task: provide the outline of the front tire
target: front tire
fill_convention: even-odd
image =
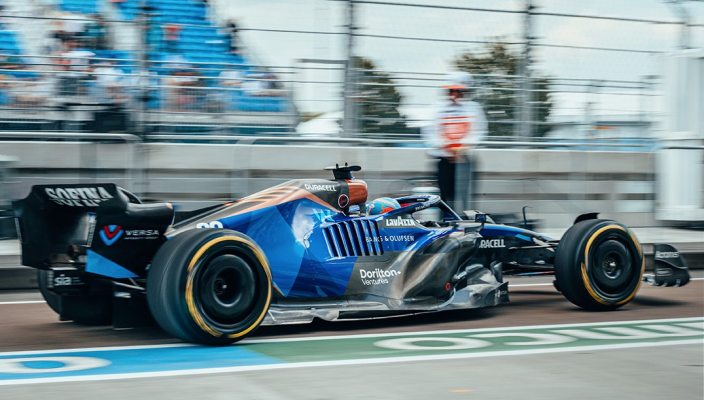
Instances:
[[[627,227],[610,220],[591,219],[579,222],[571,227],[562,238],[556,252],[555,263],[556,286],[569,301],[583,309],[600,311],[617,309],[632,300],[640,285],[644,271],[645,264],[641,248],[635,236]]]
[[[149,307],[157,323],[166,331],[172,335],[186,341],[212,345],[224,345],[240,340],[259,326],[268,310],[272,295],[271,276],[267,260],[260,248],[247,236],[231,230],[195,229],[178,235],[166,242],[157,253],[148,271],[147,286],[147,296]]]

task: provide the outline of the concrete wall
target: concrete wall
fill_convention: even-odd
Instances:
[[[61,142],[16,142],[1,142],[2,152],[18,159],[8,189],[11,197],[24,197],[32,184],[106,181],[115,182],[148,198],[183,201],[186,208],[201,205],[202,201],[236,198],[294,177],[325,177],[330,173],[322,171],[322,167],[340,162],[362,165],[364,170],[357,175],[369,183],[371,196],[408,193],[416,186],[428,186],[434,173],[434,162],[427,157],[423,149],[413,148],[271,145],[194,144],[172,143],[124,144]],[[477,151],[479,178],[475,208],[496,213],[519,212],[523,204],[532,207],[528,212],[545,220],[545,226],[560,227],[569,225],[576,214],[596,210],[634,226],[651,226],[656,224],[653,218],[654,198],[653,177],[654,159],[652,153],[511,149],[483,149]]]

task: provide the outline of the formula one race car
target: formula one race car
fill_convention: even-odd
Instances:
[[[503,281],[504,274],[555,273],[555,286],[570,302],[589,310],[613,310],[631,301],[644,277],[645,262],[641,247],[633,233],[624,225],[589,214],[579,216],[560,242],[524,228],[493,223],[487,214],[475,213],[471,219],[462,218],[435,195],[416,195],[397,198],[400,207],[375,216],[366,213],[367,183],[351,176],[360,166],[331,167],[334,180],[310,179],[292,180],[235,201],[190,212],[176,212],[170,203],[144,204],[133,194],[112,184],[35,185],[27,198],[14,202],[22,249],[22,264],[38,269],[39,287],[49,306],[64,320],[95,324],[112,322],[117,326],[136,323],[136,315],[152,316],[165,331],[183,340],[207,344],[227,344],[244,338],[261,324],[306,323],[316,318],[327,320],[377,317],[413,313],[495,306],[508,301],[508,283]],[[644,279],[654,285],[681,286],[689,281],[688,269],[675,249],[669,245],[657,245],[654,273]]]

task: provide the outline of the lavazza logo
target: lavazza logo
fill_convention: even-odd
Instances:
[[[325,191],[332,192],[336,191],[335,185],[329,184],[330,185],[312,184],[304,184],[304,188],[308,191]]]
[[[45,188],[45,192],[49,198],[57,204],[62,205],[80,207],[97,207],[102,202],[112,199],[114,197],[104,188],[99,186],[97,187],[85,187],[63,188]]]
[[[406,219],[399,216],[400,217],[398,217],[394,219],[393,218],[385,220],[385,225],[388,227],[411,227],[415,226],[415,224],[414,220],[410,219]]]
[[[378,268],[371,270],[359,269],[362,282],[365,286],[382,285],[389,283],[389,279],[402,274],[400,271],[392,270],[385,270]]]
[[[482,239],[479,243],[479,247],[480,249],[493,248],[502,248],[506,247],[504,241],[504,239]]]

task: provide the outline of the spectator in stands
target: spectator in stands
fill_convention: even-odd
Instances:
[[[244,91],[251,96],[259,96],[272,97],[283,96],[285,93],[280,83],[274,74],[268,72],[266,73],[257,73],[248,75],[244,82],[243,87]]]
[[[241,71],[234,69],[228,69],[222,71],[219,75],[219,81],[221,87],[230,88],[240,88],[242,85],[242,80],[243,76]]]
[[[60,20],[53,20],[52,23],[52,33],[50,37],[50,41],[47,45],[46,51],[49,53],[54,53],[62,50],[64,45],[66,41],[71,39],[72,35],[64,30],[64,21]]]
[[[239,41],[238,35],[239,29],[234,20],[229,20],[226,25],[227,31],[230,37],[229,52],[234,55],[239,55],[240,51],[238,43]]]
[[[181,26],[178,24],[166,24],[163,29],[165,49],[166,52],[171,53],[176,53],[178,50],[178,44],[181,30]]]
[[[47,75],[42,74],[26,78],[11,87],[10,92],[11,100],[14,105],[27,107],[44,105],[51,96],[55,94],[55,81]]]
[[[115,61],[107,60],[99,63],[94,69],[93,74],[95,81],[95,94],[100,103],[108,103],[114,105],[123,105],[127,100],[125,88],[125,78],[123,72],[117,67]]]
[[[7,21],[6,21],[4,17],[0,18],[0,29],[6,29],[5,26]],[[5,6],[1,4],[0,5],[0,15],[5,15]]]
[[[103,17],[98,14],[92,15],[92,21],[85,25],[85,31],[81,34],[83,35],[86,47],[101,50],[110,49],[107,42],[108,34],[108,27]]]
[[[232,69],[226,69],[221,72],[218,77],[218,86],[224,90],[216,91],[209,91],[209,99],[208,103],[213,106],[212,112],[221,111],[225,109],[235,107],[241,93],[243,76],[242,72],[240,70]]]
[[[200,88],[204,86],[200,76],[197,71],[184,65],[179,68],[174,69],[172,73],[163,80],[167,90],[167,108],[174,111],[193,111],[203,107],[201,99],[202,90]]]
[[[213,16],[210,13],[210,9],[208,0],[201,0],[201,4],[202,2],[204,9],[205,7],[205,18],[206,20],[210,20]]]
[[[62,16],[62,29],[67,35],[69,39],[74,40],[79,37],[85,30],[86,20],[86,16],[73,13],[64,13]]]
[[[84,87],[83,83],[90,80],[91,64],[91,59],[95,54],[86,50],[79,49],[78,42],[74,40],[66,41],[66,51],[63,52],[58,60],[61,73],[59,73],[61,93],[67,96],[84,95]]]
[[[37,8],[35,11],[38,15],[47,15],[54,11],[59,0],[33,0]]]
[[[79,42],[75,40],[66,41],[66,51],[60,55],[70,71],[74,71],[82,73],[90,72],[91,68],[91,60],[95,55],[93,52],[79,48]]]
[[[93,118],[90,129],[96,133],[104,132],[127,131],[129,118],[125,108],[128,98],[128,93],[126,89],[127,80],[122,71],[116,66],[116,62],[112,60],[102,60],[95,68],[93,74],[95,80],[93,88],[95,99],[103,108],[99,110],[94,111]]]
[[[15,70],[24,68],[24,66],[21,59],[17,56],[9,54],[0,54],[0,70]]]

